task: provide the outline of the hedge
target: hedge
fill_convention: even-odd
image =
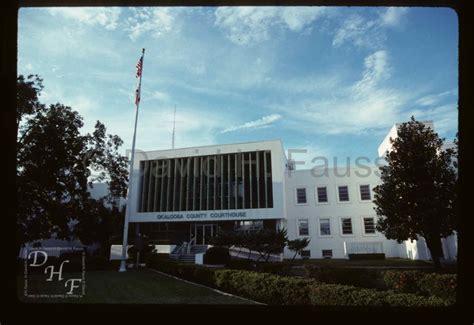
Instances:
[[[412,307],[445,306],[449,304],[445,300],[435,297],[426,297],[413,294],[403,294],[390,291],[379,291],[372,289],[362,289],[352,286],[327,284],[314,286],[310,293],[310,300],[313,305],[332,306],[379,306],[402,307]]]
[[[383,272],[383,279],[386,287],[395,291],[403,293],[422,293],[418,285],[420,280],[424,275],[424,273],[420,271],[403,271],[391,270]]]
[[[150,257],[147,262],[149,267],[192,281],[220,289],[227,292],[271,305],[308,305],[331,306],[446,306],[446,301],[437,297],[425,297],[412,294],[402,294],[391,291],[379,291],[372,289],[363,289],[352,286],[320,283],[314,279],[281,276],[265,273],[242,270],[216,269],[187,264],[183,264],[157,257]]]
[[[384,282],[387,287],[398,292],[408,292],[420,295],[435,296],[443,299],[452,304],[456,302],[457,274],[448,274],[426,273],[415,271],[386,271],[384,274]]]
[[[217,287],[225,291],[229,292],[251,299],[273,305],[306,305],[310,304],[309,296],[309,292],[312,284],[315,284],[315,280],[299,278],[279,276],[265,273],[237,270],[219,270],[215,272],[215,282]]]
[[[306,275],[320,282],[331,284],[351,285],[354,286],[368,288],[373,288],[377,287],[377,280],[382,279],[382,275],[381,271],[376,269],[355,268],[318,267],[306,265],[304,267]]]
[[[367,254],[348,254],[349,259],[352,260],[381,260],[385,259],[385,254],[383,253],[371,253]]]
[[[204,255],[204,264],[215,264],[213,265],[222,264],[226,264],[230,261],[231,257],[230,256],[229,249],[225,247],[221,247],[217,246],[216,247],[212,247],[207,250]]]
[[[188,280],[203,284],[210,286],[214,286],[215,283],[214,278],[214,273],[217,269],[201,266],[190,264],[182,264],[172,260],[158,256],[156,254],[148,257],[146,262],[148,267]]]

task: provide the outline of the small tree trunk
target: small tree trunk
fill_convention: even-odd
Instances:
[[[431,256],[435,269],[438,270],[442,269],[442,265],[441,264],[440,259],[442,256],[442,254],[441,239],[437,236],[430,237],[432,236],[424,238],[426,239],[427,246],[430,251]]]
[[[298,252],[296,251],[292,259],[292,261],[295,260],[296,256],[297,256]]]

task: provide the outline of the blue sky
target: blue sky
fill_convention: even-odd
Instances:
[[[440,135],[451,141],[457,131],[458,69],[458,22],[456,12],[446,8],[332,7],[265,7],[137,8],[24,8],[19,11],[18,74],[39,74],[44,80],[45,87],[41,100],[47,104],[61,102],[78,111],[84,118],[84,132],[91,131],[96,120],[103,122],[111,133],[120,135],[124,141],[123,152],[131,146],[134,112],[135,67],[141,53],[141,48],[146,48],[136,149],[153,150],[170,148],[174,105],[177,109],[176,126],[176,147],[182,147],[276,139],[281,139],[286,149],[307,149],[307,154],[298,154],[293,157],[307,162],[298,168],[312,168],[311,159],[316,156],[337,157],[339,165],[344,165],[347,157],[353,162],[356,157],[376,158],[378,146],[394,123],[408,120],[412,114],[419,120],[433,120]]]

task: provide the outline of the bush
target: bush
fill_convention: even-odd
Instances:
[[[428,273],[423,276],[418,282],[418,286],[422,293],[432,296],[438,297],[444,299],[451,304],[455,303],[456,299],[457,281],[457,274],[444,274]]]
[[[312,305],[325,306],[354,306],[371,305],[378,306],[383,305],[383,294],[385,293],[371,289],[361,289],[351,286],[332,284],[320,284],[312,287],[310,291],[310,300]]]
[[[226,265],[226,267],[231,268],[229,269],[246,270],[255,270],[256,268],[256,264],[253,260],[247,259],[232,259],[232,257]]]
[[[331,284],[336,284],[351,285],[361,287],[366,287],[368,288],[377,287],[377,280],[381,278],[381,273],[379,270],[362,268],[349,268],[317,267],[305,265],[305,269],[306,275],[320,282]]]
[[[204,255],[204,264],[211,264],[215,265],[220,264],[228,264],[231,258],[229,253],[229,249],[228,248],[216,246],[217,247],[212,247],[208,249]]]
[[[385,254],[383,253],[372,253],[368,254],[348,254],[349,259],[352,260],[381,260],[385,259]]]
[[[261,263],[257,265],[257,270],[261,272],[273,274],[286,276],[291,274],[292,265],[288,263],[282,262],[276,262],[272,263],[266,262],[268,263]]]
[[[372,289],[363,289],[352,286],[320,283],[313,279],[280,276],[272,274],[251,271],[209,268],[202,266],[186,264],[182,264],[172,260],[163,258],[155,254],[148,258],[147,262],[150,267],[185,279],[217,288],[230,293],[272,305],[302,305],[341,306],[443,306],[447,305],[446,301],[437,297],[425,297],[412,294],[402,294],[391,291],[379,291]]]
[[[438,306],[445,306],[446,302],[440,298],[432,297],[425,297],[412,294],[402,294],[391,291],[379,291],[372,289],[360,289],[353,286],[323,284],[321,285],[315,285],[310,292],[310,300],[312,305],[331,306],[380,306],[403,307]]]
[[[424,273],[419,271],[399,271],[391,270],[383,272],[383,279],[386,286],[389,289],[395,290],[396,292],[407,293],[422,293],[418,285],[420,279],[423,277]]]
[[[230,292],[258,301],[273,305],[306,305],[310,303],[309,298],[309,293],[310,285],[316,282],[314,280],[291,277],[285,277],[264,273],[236,270],[219,270],[215,272],[215,282],[217,287],[225,291]]]
[[[397,307],[409,307],[418,306],[422,307],[439,306],[447,306],[448,304],[446,300],[436,297],[428,297],[412,294],[397,293],[392,291],[384,291],[385,295],[384,300],[385,304],[390,306]]]
[[[183,264],[158,255],[160,254],[153,254],[148,257],[147,262],[148,267],[188,280],[210,286],[215,286],[214,274],[217,269],[213,269],[206,267],[197,265],[189,264]]]
[[[384,274],[384,280],[386,287],[397,292],[411,293],[415,293],[419,295],[423,295],[437,297],[445,300],[450,304],[455,303],[456,298],[457,280],[456,274],[448,274],[426,273],[418,271],[386,271]]]

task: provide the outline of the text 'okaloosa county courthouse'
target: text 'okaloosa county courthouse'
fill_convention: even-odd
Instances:
[[[244,231],[286,228],[289,239],[310,238],[310,244],[301,257],[320,258],[328,257],[347,258],[350,253],[384,253],[386,257],[398,257],[414,259],[430,259],[429,251],[423,239],[398,243],[375,230],[376,218],[373,201],[373,188],[380,183],[377,167],[364,167],[294,170],[287,159],[280,140],[218,145],[143,152],[137,151],[135,157],[133,186],[130,194],[129,219],[131,225],[138,223],[141,230],[159,243],[159,251],[171,253],[186,242],[205,249],[211,237],[216,235],[218,229]],[[457,239],[455,235],[443,240],[444,259],[455,259],[457,252]],[[380,156],[390,149],[389,138],[397,136],[397,126],[395,124],[377,150]],[[294,254],[286,249],[280,258],[291,258]],[[433,128],[432,122],[425,122],[429,126]]]

